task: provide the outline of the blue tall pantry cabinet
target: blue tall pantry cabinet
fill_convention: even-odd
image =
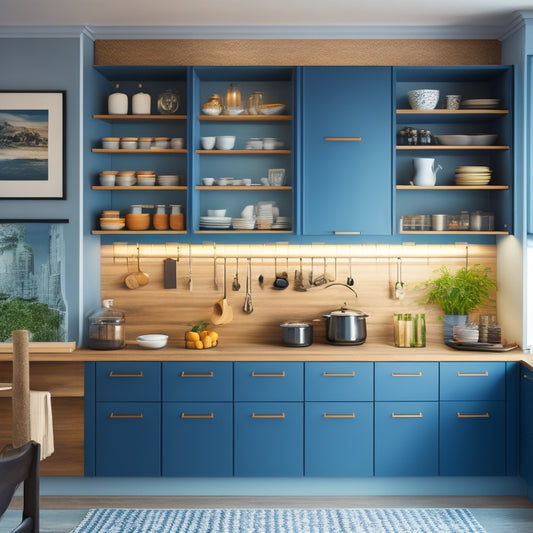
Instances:
[[[391,67],[303,67],[302,124],[303,151],[302,158],[302,191],[303,233],[307,235],[337,235],[341,234],[390,235],[392,231],[391,138],[392,94]]]

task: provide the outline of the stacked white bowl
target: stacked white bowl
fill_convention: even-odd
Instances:
[[[228,135],[224,135],[222,136],[216,136],[215,145],[216,149],[221,150],[231,150],[234,148],[235,144],[236,137],[234,136]]]

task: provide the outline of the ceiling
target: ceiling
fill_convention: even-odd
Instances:
[[[1,9],[0,26],[27,26],[32,25],[53,26],[66,25],[99,26],[220,26],[241,27],[245,26],[298,27],[315,26],[322,27],[413,26],[486,26],[503,27],[512,20],[514,11],[533,9],[533,0],[519,0],[37,0],[0,0]]]

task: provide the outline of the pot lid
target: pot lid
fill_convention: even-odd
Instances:
[[[304,323],[284,323],[279,325],[281,326],[279,327],[294,328],[306,328],[310,327],[310,324]]]
[[[347,309],[343,307],[341,309],[333,311],[329,314],[332,316],[349,316],[364,317],[369,316],[365,313],[360,311]]]

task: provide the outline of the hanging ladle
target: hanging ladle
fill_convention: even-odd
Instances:
[[[226,258],[224,258],[223,281],[223,299],[215,303],[212,314],[211,318],[211,322],[216,325],[226,324],[232,321],[233,317],[233,311],[227,300],[226,287],[227,283],[226,268]]]
[[[248,258],[247,272],[246,283],[246,292],[245,299],[243,307],[243,311],[249,314],[253,312],[252,298],[251,291],[251,258]]]
[[[240,259],[236,258],[236,269],[235,274],[232,285],[232,290],[235,291],[239,291],[241,287],[240,283],[239,282],[239,271],[238,273],[239,265],[239,260]]]
[[[354,284],[354,280],[352,276],[352,260],[350,256],[349,261],[349,271],[346,284],[349,286],[353,286]]]

